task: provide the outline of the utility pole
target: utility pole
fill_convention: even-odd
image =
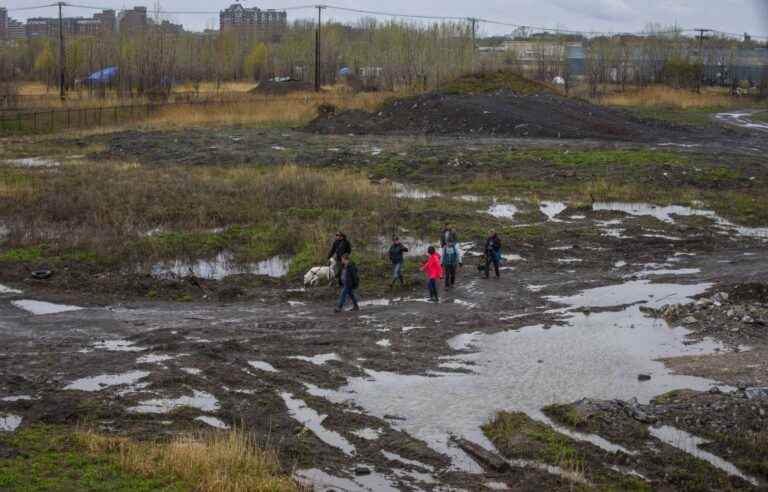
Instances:
[[[693,30],[699,32],[698,53],[698,57],[702,68],[702,72],[697,83],[697,93],[701,93],[702,78],[704,77],[705,67],[703,51],[703,47],[704,35],[709,32],[713,32],[713,29],[697,28]]]
[[[59,60],[60,78],[59,82],[60,88],[60,98],[63,102],[66,98],[65,77],[65,53],[64,34],[62,12],[62,7],[66,5],[64,2],[58,2],[59,22]]]
[[[472,44],[473,50],[474,52],[476,49],[476,43],[477,25],[478,19],[474,18],[469,18],[471,25]]]
[[[324,5],[317,5],[318,16],[316,33],[315,48],[315,91],[318,92],[321,90],[321,40],[322,18],[322,10],[326,8]]]

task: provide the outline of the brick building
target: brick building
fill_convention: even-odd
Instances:
[[[118,19],[118,28],[121,33],[128,33],[145,30],[148,26],[147,7],[135,7],[130,10],[125,10],[120,13]]]

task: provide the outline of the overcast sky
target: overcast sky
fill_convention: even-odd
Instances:
[[[352,8],[414,14],[476,17],[519,24],[584,30],[633,32],[642,30],[648,22],[676,24],[686,28],[710,28],[737,33],[749,32],[754,35],[768,36],[768,0],[478,0],[471,2],[464,0],[387,0],[327,0],[329,4]],[[228,6],[232,0],[161,0],[162,9],[171,11],[192,10],[217,11]],[[191,15],[170,15],[175,22],[183,23],[188,29],[200,30],[208,26],[219,27],[216,14]],[[76,4],[113,7],[117,9],[137,5],[153,6],[153,0],[78,0]],[[243,4],[263,8],[280,8],[311,4],[306,0],[246,0]],[[0,5],[10,9],[46,4],[49,0],[0,0]],[[54,16],[55,7],[39,10],[10,12],[11,16],[22,20],[34,16]],[[488,35],[509,32],[509,28],[485,25],[482,30]],[[311,10],[289,11],[289,20],[312,16]],[[360,15],[329,12],[331,17],[341,20],[351,20]],[[89,16],[92,12],[68,7],[66,15]]]

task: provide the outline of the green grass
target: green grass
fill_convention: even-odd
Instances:
[[[752,121],[757,122],[768,123],[768,111],[760,111],[762,112],[754,113],[752,116]]]
[[[149,478],[140,476],[122,471],[119,464],[119,455],[114,453],[106,454],[90,453],[77,445],[70,431],[61,428],[49,426],[35,426],[21,429],[12,434],[0,434],[0,443],[13,447],[19,451],[19,456],[12,459],[0,459],[0,491],[29,492],[151,492],[157,491],[170,492],[193,491],[192,487],[187,486],[169,476],[160,475]]]
[[[688,162],[689,158],[679,153],[665,151],[645,150],[593,150],[577,151],[543,150],[517,151],[507,153],[506,159],[510,161],[546,161],[560,166],[575,167],[592,167],[621,166],[625,167],[644,166],[654,164],[668,164],[681,165]]]
[[[42,247],[38,246],[31,246],[29,247],[10,249],[0,253],[0,262],[15,262],[20,263],[33,262],[41,259],[43,255]]]

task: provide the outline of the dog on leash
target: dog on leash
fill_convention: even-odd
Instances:
[[[307,272],[304,277],[304,287],[315,287],[324,282],[330,285],[335,278],[336,272],[336,258],[331,258],[328,266],[324,266],[314,267]]]

